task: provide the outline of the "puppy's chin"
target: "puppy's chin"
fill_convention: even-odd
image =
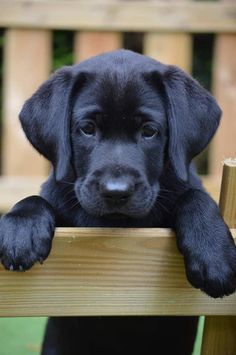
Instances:
[[[134,219],[138,219],[145,218],[150,212],[153,206],[153,204],[152,203],[144,206],[139,206],[135,208],[133,207],[131,208],[123,206],[122,208],[108,208],[102,204],[98,203],[88,203],[88,201],[84,201],[83,199],[80,199],[80,205],[84,210],[85,212],[94,217],[101,217],[110,220],[117,220]]]
[[[131,217],[128,217],[130,216],[124,214],[118,213],[107,213],[109,214],[104,214],[103,217],[108,219],[115,220],[123,220]]]

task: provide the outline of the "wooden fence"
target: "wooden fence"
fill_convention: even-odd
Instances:
[[[214,62],[212,85],[212,90],[224,111],[223,121],[211,147],[209,161],[211,177],[216,177],[221,174],[223,158],[235,156],[236,150],[236,142],[235,138],[236,124],[236,74],[235,70],[236,44],[236,5],[234,1],[207,2],[181,1],[112,1],[89,0],[85,1],[41,0],[0,0],[0,27],[5,27],[3,95],[2,159],[2,176],[0,180],[0,211],[5,211],[16,201],[39,190],[39,184],[48,171],[48,163],[34,151],[26,140],[18,122],[18,114],[23,103],[42,82],[48,77],[51,70],[52,52],[52,29],[69,29],[75,31],[74,42],[74,61],[77,62],[90,56],[106,51],[123,47],[123,31],[144,31],[143,42],[143,52],[148,55],[166,63],[175,64],[190,72],[192,65],[192,33],[215,33]],[[207,185],[215,198],[219,189],[218,178],[208,180]]]
[[[223,121],[211,147],[209,160],[210,168],[209,188],[215,197],[215,190],[212,177],[218,177],[221,172],[223,158],[234,156],[236,152],[236,104],[236,72],[235,68],[236,48],[236,5],[234,1],[223,0],[218,2],[170,1],[113,1],[89,0],[85,1],[45,0],[0,0],[0,26],[5,28],[3,99],[2,174],[0,181],[0,212],[5,211],[20,198],[37,192],[39,183],[48,172],[48,163],[37,154],[26,141],[18,121],[18,113],[24,101],[48,76],[51,69],[52,47],[52,30],[57,29],[75,30],[74,45],[74,62],[102,52],[123,47],[123,31],[144,31],[143,43],[144,53],[166,63],[175,64],[190,72],[192,63],[192,33],[215,33],[215,38],[212,89],[224,112]],[[141,230],[129,231],[110,231],[88,230],[61,230],[57,231],[52,256],[45,267],[35,267],[32,272],[23,274],[15,273],[10,274],[0,269],[1,289],[0,316],[32,315],[75,314],[187,314],[236,315],[236,299],[234,295],[223,300],[213,300],[193,289],[187,284],[183,271],[182,259],[177,252],[172,234],[167,230],[145,231]],[[225,317],[217,318],[207,316],[203,347],[203,353],[212,355],[235,354],[235,317],[229,318]],[[229,218],[230,225],[235,228],[235,193],[233,202],[227,203],[234,215]],[[138,256],[140,261],[140,247],[143,264],[139,274],[132,266]],[[111,268],[106,266],[109,259],[116,261]],[[128,263],[129,274],[124,273],[124,262]],[[60,295],[54,307],[55,295],[59,289]],[[228,335],[222,340],[222,327],[224,327],[223,336]],[[161,277],[165,273],[171,278]],[[69,295],[70,302],[65,301]],[[233,196],[228,193],[229,199]]]

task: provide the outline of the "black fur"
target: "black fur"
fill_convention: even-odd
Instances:
[[[204,190],[191,162],[194,156],[204,149],[215,132],[219,123],[221,111],[213,97],[188,75],[176,67],[164,65],[150,58],[129,51],[121,50],[94,57],[75,66],[63,68],[50,77],[25,104],[20,114],[22,126],[29,140],[38,151],[51,161],[53,167],[51,175],[42,188],[41,197],[30,197],[17,204],[0,222],[0,248],[2,264],[8,269],[26,270],[36,262],[45,259],[49,255],[55,221],[57,226],[142,227],[171,227],[176,231],[178,248],[184,257],[187,277],[190,283],[213,297],[220,297],[231,294],[236,289],[236,251],[232,237],[220,214],[217,206]],[[191,354],[196,327],[197,317],[109,318],[50,318],[43,347],[43,355],[76,354]]]

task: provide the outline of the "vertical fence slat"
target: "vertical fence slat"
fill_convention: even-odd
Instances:
[[[166,64],[176,65],[188,72],[192,71],[191,70],[192,58],[192,42],[191,35],[187,34],[180,33],[176,34],[158,33],[146,33],[144,36],[144,54],[148,55]]]
[[[213,175],[219,175],[222,171],[222,162],[225,157],[236,157],[236,106],[235,102],[236,92],[236,66],[235,62],[236,54],[236,34],[220,34],[216,36],[215,51],[215,56],[213,80],[213,91],[223,111],[222,121],[219,129],[212,143],[210,154],[210,173]]]
[[[3,134],[2,173],[6,176],[15,175],[45,175],[48,169],[48,164],[30,145],[26,139],[20,126],[18,115],[23,103],[49,75],[51,56],[51,32],[44,30],[7,29],[5,35],[4,62],[3,95]]]
[[[117,32],[77,32],[75,35],[75,62],[81,61],[90,57],[96,55],[109,51],[118,49],[122,47],[122,37],[121,33]]]
[[[192,62],[192,35],[185,33],[146,33],[144,39],[144,54],[148,55],[166,64],[176,65],[188,72],[191,72]],[[176,3],[180,3],[184,0],[170,0],[170,2]],[[193,1],[189,0],[187,1]]]

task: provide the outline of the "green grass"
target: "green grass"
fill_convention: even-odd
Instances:
[[[0,342],[1,346],[0,355],[40,355],[40,349],[44,331],[45,324],[47,319],[45,318],[38,318],[0,318]],[[203,327],[204,323],[204,317],[200,317],[198,329],[198,334],[195,345],[193,355],[200,355],[201,344]]]
[[[1,343],[0,355],[36,355],[40,354],[40,349],[43,336],[46,318],[0,318],[0,345]]]
[[[194,350],[192,355],[200,355],[201,353],[201,348],[203,332],[204,324],[205,317],[203,316],[202,315],[199,319],[197,335],[195,343]]]

